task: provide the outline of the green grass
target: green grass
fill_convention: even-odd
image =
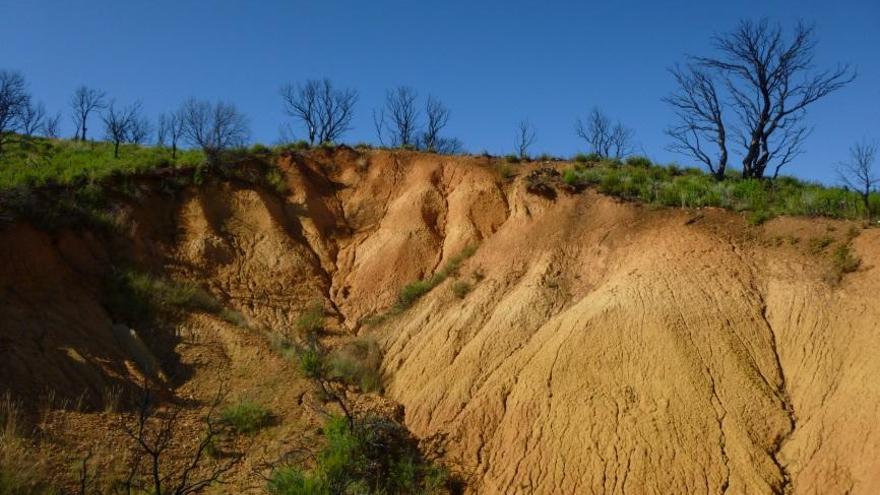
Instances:
[[[363,392],[376,392],[381,391],[382,385],[380,368],[382,359],[382,354],[378,345],[375,341],[367,339],[360,339],[352,342],[335,351],[330,355],[328,365],[328,377],[359,388]]]
[[[450,286],[453,293],[457,298],[462,299],[471,291],[472,287],[468,282],[459,280],[456,281]]]
[[[38,186],[51,183],[70,184],[80,181],[96,181],[112,175],[138,173],[161,167],[192,167],[205,162],[204,154],[197,150],[178,150],[176,159],[172,159],[170,149],[146,146],[121,145],[119,158],[113,158],[113,143],[99,142],[83,142],[32,137],[24,139],[18,138],[6,146],[0,156],[0,190],[24,186]]]
[[[698,169],[667,166],[648,165],[647,161],[639,159],[625,163],[601,161],[590,167],[578,163],[564,171],[563,180],[570,185],[594,187],[604,194],[654,205],[691,208],[715,207],[752,212],[748,220],[756,225],[779,215],[818,216],[845,219],[864,219],[867,213],[858,194],[835,187],[829,187],[788,177],[781,177],[773,181],[746,179],[731,176],[720,182]],[[871,198],[871,216],[880,214],[880,194],[874,193]]]
[[[271,420],[271,414],[266,408],[259,404],[250,400],[244,399],[235,404],[228,406],[221,411],[221,420],[232,428],[237,432],[247,434],[255,432],[263,428],[269,424]]]
[[[323,303],[319,301],[315,301],[308,306],[295,322],[295,328],[298,336],[306,340],[314,337],[324,330],[325,323],[324,322],[325,313]]]
[[[420,298],[429,292],[435,287],[457,272],[463,262],[474,254],[476,250],[476,246],[468,246],[460,253],[450,259],[442,269],[429,278],[420,280],[409,284],[403,287],[399,293],[396,308],[399,311],[405,310],[411,306]]]

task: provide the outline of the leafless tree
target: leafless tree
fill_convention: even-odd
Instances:
[[[400,86],[387,92],[384,106],[378,112],[374,111],[374,122],[380,142],[384,145],[384,133],[386,130],[389,134],[389,144],[396,147],[415,146],[417,142],[418,122],[420,114],[416,105],[417,93],[414,89],[406,86]]]
[[[41,103],[34,105],[31,101],[25,106],[20,118],[20,129],[22,134],[26,136],[34,136],[42,129],[43,129],[46,112],[45,106]]]
[[[130,116],[129,129],[126,138],[127,142],[140,145],[146,142],[152,130],[152,126],[147,118],[142,112],[140,103],[138,102],[132,109]]]
[[[94,111],[106,108],[106,92],[87,87],[83,85],[76,89],[70,101],[70,105],[73,110],[73,116],[78,132],[78,139],[85,141],[87,134],[87,123],[89,115]]]
[[[106,137],[114,143],[114,157],[118,158],[119,147],[122,142],[125,142],[129,130],[130,122],[128,109],[118,109],[112,101],[106,111],[101,116],[103,122],[104,122]]]
[[[449,111],[441,101],[433,96],[429,95],[426,102],[425,113],[427,119],[424,132],[422,136],[422,146],[426,151],[438,152],[441,139],[440,133],[447,124],[450,115]]]
[[[192,145],[200,147],[211,160],[216,159],[221,152],[230,148],[245,145],[249,136],[249,130],[247,118],[237,110],[233,104],[222,102],[212,103],[191,98],[183,104],[180,110],[180,116],[182,120],[183,138]]]
[[[581,119],[577,120],[575,127],[576,134],[587,142],[593,152],[605,158],[620,158],[630,153],[632,145],[633,131],[625,126],[620,122],[614,122],[598,108],[594,107],[585,123]]]
[[[877,153],[877,144],[873,142],[863,141],[853,145],[850,149],[850,156],[849,160],[841,163],[838,167],[838,174],[841,181],[850,188],[858,192],[862,199],[865,207],[866,214],[870,219],[870,193],[880,185],[880,171],[875,169],[875,161]]]
[[[24,77],[18,72],[4,70],[0,70],[0,153],[2,153],[4,143],[8,138],[8,134],[18,129],[21,117],[30,103],[30,97],[27,91],[27,86]]]
[[[802,144],[810,130],[803,122],[807,107],[850,83],[855,77],[855,72],[847,65],[839,65],[831,70],[814,71],[814,58],[817,41],[814,27],[799,23],[790,37],[786,37],[781,26],[770,24],[767,20],[755,21],[741,21],[734,31],[714,37],[714,44],[719,53],[717,57],[693,57],[694,62],[707,69],[715,70],[722,78],[738,123],[734,128],[743,148],[743,176],[749,178],[764,178],[768,167],[774,166],[773,178],[778,177],[779,170],[800,154]]]
[[[536,142],[536,132],[534,126],[530,123],[528,119],[523,119],[518,123],[514,142],[518,156],[523,160],[527,159],[528,155],[528,149]]]
[[[677,90],[663,100],[674,108],[678,122],[666,130],[666,134],[672,138],[673,142],[669,147],[671,151],[688,155],[705,164],[716,180],[723,180],[728,162],[727,134],[724,121],[723,103],[712,75],[699,67],[692,65],[684,68],[677,65],[670,70],[676,80]]]
[[[219,434],[215,417],[218,408],[226,395],[219,391],[209,406],[209,410],[203,419],[204,427],[198,442],[186,455],[185,462],[178,463],[168,457],[180,434],[192,434],[185,431],[181,415],[183,411],[182,407],[171,405],[161,409],[145,386],[137,410],[122,421],[121,428],[132,443],[128,474],[125,481],[121,483],[121,491],[127,495],[146,492],[156,495],[185,495],[197,493],[210,485],[221,481],[223,476],[235,466],[241,456],[233,456],[222,461],[209,459],[208,454]]]
[[[326,78],[322,80],[310,80],[301,85],[287,84],[280,91],[286,114],[300,121],[307,131],[310,144],[334,142],[339,140],[345,133],[350,130],[354,107],[358,99],[358,92],[353,89],[336,89],[330,80]]]
[[[169,145],[172,152],[172,159],[176,158],[178,146],[183,136],[183,119],[180,112],[163,113],[159,115],[157,129],[157,142],[159,146],[163,146]]]
[[[436,152],[445,155],[453,155],[462,153],[464,150],[464,146],[460,139],[454,138],[438,137],[436,144]]]
[[[62,116],[60,112],[58,112],[53,116],[48,116],[44,119],[43,132],[46,137],[56,139],[60,137],[60,124]]]

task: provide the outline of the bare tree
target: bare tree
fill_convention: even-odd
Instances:
[[[182,459],[171,459],[169,453],[179,435],[187,433],[181,415],[183,411],[180,406],[169,406],[161,409],[145,386],[137,411],[122,422],[121,428],[132,442],[128,474],[121,487],[126,494],[147,492],[156,495],[186,495],[196,493],[217,482],[238,462],[241,456],[233,456],[223,461],[213,460],[207,456],[219,433],[215,417],[218,408],[225,396],[221,391],[217,393],[203,419],[204,429],[195,447]]]
[[[464,146],[460,139],[454,138],[438,137],[436,144],[436,152],[445,155],[461,154],[464,150]]]
[[[34,136],[43,128],[46,111],[45,107],[42,102],[36,105],[30,102],[25,106],[20,118],[20,129],[22,134],[26,136]]]
[[[523,119],[518,123],[514,141],[515,148],[520,159],[524,160],[528,158],[528,149],[536,142],[536,132],[534,126],[530,123],[528,119]]]
[[[48,116],[44,119],[43,132],[45,136],[49,138],[56,139],[60,137],[60,124],[62,116],[60,112],[58,112],[53,116]]]
[[[152,131],[152,127],[148,119],[142,112],[140,102],[139,102],[132,109],[130,116],[129,129],[126,137],[126,141],[133,144],[144,144]]]
[[[425,113],[427,119],[424,132],[422,136],[422,145],[425,150],[435,152],[439,151],[439,147],[441,139],[440,133],[447,124],[450,115],[449,111],[441,101],[433,96],[429,95],[426,102]]]
[[[838,174],[841,181],[850,188],[858,192],[863,201],[866,214],[870,220],[871,215],[870,204],[870,193],[880,185],[880,171],[876,170],[874,165],[877,153],[877,143],[863,141],[853,145],[850,149],[850,156],[849,160],[841,163],[838,167]]]
[[[629,154],[632,146],[633,131],[625,126],[619,121],[615,123],[598,108],[594,107],[589,116],[586,123],[580,119],[576,120],[575,130],[577,135],[586,141],[592,151],[604,158],[619,158]]]
[[[722,111],[723,103],[716,86],[716,82],[708,72],[692,65],[685,68],[676,66],[670,70],[676,80],[677,90],[662,100],[672,106],[678,118],[678,122],[666,130],[666,134],[672,138],[673,142],[669,147],[670,151],[688,155],[706,165],[716,180],[723,180],[728,160],[727,135]],[[716,149],[707,149],[711,145]]]
[[[18,72],[4,70],[0,70],[0,153],[2,153],[4,143],[8,138],[8,134],[16,130],[20,124],[21,117],[30,103],[30,97],[27,91],[27,86],[24,77]]]
[[[855,72],[847,65],[839,65],[832,70],[813,71],[816,40],[814,27],[798,23],[791,37],[787,40],[780,25],[772,25],[766,20],[756,21],[742,21],[734,31],[714,37],[714,44],[719,52],[718,57],[695,57],[694,61],[705,68],[716,70],[723,78],[730,102],[738,119],[735,131],[743,148],[743,176],[749,178],[763,178],[769,166],[774,166],[773,178],[778,177],[779,170],[800,154],[802,143],[810,131],[803,122],[807,107],[850,83],[855,77]]]
[[[125,141],[130,123],[127,109],[119,110],[116,107],[114,102],[111,102],[106,112],[101,115],[102,120],[104,123],[106,136],[114,143],[114,158],[118,158],[120,144]]]
[[[78,139],[85,141],[87,134],[87,123],[89,115],[94,111],[106,108],[106,92],[87,87],[83,85],[77,88],[71,98],[70,105],[73,110],[73,116],[78,132]]]
[[[374,112],[374,122],[380,142],[384,143],[383,135],[385,130],[390,133],[390,146],[412,146],[416,145],[419,118],[420,114],[416,106],[417,92],[412,88],[405,86],[400,86],[387,92],[384,106],[378,112]]]
[[[157,144],[163,147],[169,144],[172,152],[172,159],[176,158],[178,146],[183,136],[183,119],[180,111],[165,114],[163,113],[159,115],[157,129]]]
[[[335,89],[331,81],[326,78],[322,80],[310,80],[303,84],[298,85],[288,84],[282,87],[280,92],[286,114],[300,121],[305,128],[308,135],[310,144],[314,144],[316,140],[320,143],[335,142],[351,129],[351,123],[353,116],[353,110],[358,98],[358,92],[353,89]]]
[[[216,159],[221,152],[230,148],[244,145],[249,137],[249,128],[247,118],[237,110],[233,104],[221,102],[213,104],[207,101],[202,101],[191,98],[183,104],[180,110],[180,116],[182,120],[183,138],[192,145],[200,147],[211,160]]]

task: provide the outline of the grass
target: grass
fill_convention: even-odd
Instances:
[[[228,406],[221,411],[220,417],[223,422],[239,433],[247,434],[256,432],[269,424],[271,420],[271,414],[266,408],[259,404],[250,400],[244,399],[235,404]]]
[[[468,282],[457,280],[452,284],[450,288],[453,293],[457,298],[462,299],[471,291],[472,287]]]
[[[245,317],[239,312],[226,308],[212,295],[190,281],[178,281],[131,269],[117,271],[111,278],[107,288],[107,303],[112,313],[123,320],[130,322],[147,321],[160,315],[171,316],[187,311],[200,311],[212,314],[236,326],[245,327],[247,323]]]
[[[325,313],[323,305],[320,301],[315,301],[309,305],[301,315],[297,319],[294,326],[298,336],[307,340],[317,335],[324,330],[324,321]]]
[[[435,287],[457,272],[463,262],[474,254],[476,250],[476,246],[468,246],[458,254],[450,259],[442,269],[429,278],[420,280],[409,284],[405,286],[400,290],[395,308],[396,310],[401,311],[406,309],[413,305],[416,301],[429,292]]]
[[[329,369],[328,376],[332,379],[357,387],[363,392],[380,392],[382,388],[381,374],[380,369],[382,358],[382,353],[377,343],[370,339],[358,339],[344,346],[330,355],[328,365]]]
[[[854,272],[861,266],[861,260],[852,250],[848,244],[842,244],[835,249],[831,257],[832,267],[829,281],[836,284],[840,282],[846,274]]]
[[[568,185],[594,187],[604,194],[654,205],[691,208],[715,207],[752,212],[748,220],[756,225],[779,215],[818,216],[845,219],[865,219],[869,212],[872,216],[880,214],[880,194],[872,193],[870,212],[866,211],[857,193],[838,188],[803,181],[790,177],[781,177],[773,181],[738,178],[732,170],[730,176],[720,182],[698,169],[653,165],[644,157],[630,158],[626,163],[604,160],[588,162],[585,156],[582,163],[577,163],[563,172],[563,179]]]
[[[172,158],[170,149],[127,144],[121,146],[119,158],[113,158],[113,143],[97,142],[84,142],[32,137],[15,139],[5,147],[0,157],[0,190],[26,186],[39,186],[51,183],[70,184],[80,181],[96,181],[113,175],[137,173],[161,167],[192,167],[206,162],[204,154],[198,150],[178,150],[176,158]]]
[[[46,483],[49,473],[48,461],[46,457],[22,431],[22,412],[19,404],[8,393],[0,398],[0,495],[48,495],[58,493]]]

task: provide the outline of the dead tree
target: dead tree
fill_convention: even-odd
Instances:
[[[598,108],[594,107],[585,123],[579,118],[575,125],[575,131],[578,136],[584,139],[593,152],[604,158],[620,158],[630,153],[634,131],[624,126],[620,121],[615,123]]]
[[[157,144],[162,147],[169,145],[172,153],[172,159],[176,159],[176,155],[178,147],[183,135],[183,119],[180,112],[178,111],[167,114],[163,113],[159,115],[157,129]]]
[[[306,130],[310,144],[336,142],[351,128],[354,107],[358,98],[358,92],[353,89],[336,89],[330,80],[326,78],[322,80],[310,80],[303,84],[298,85],[288,84],[282,87],[280,92],[286,114],[300,121]]]
[[[514,143],[518,155],[521,160],[526,160],[528,157],[528,149],[536,142],[536,132],[534,127],[526,118],[518,122]]]
[[[426,102],[425,112],[426,118],[425,130],[422,136],[422,148],[431,152],[438,152],[441,139],[440,133],[447,124],[450,115],[449,111],[441,101],[433,96],[429,95]]]
[[[87,87],[83,85],[76,89],[70,101],[70,105],[73,111],[73,116],[77,131],[77,139],[85,142],[87,134],[87,123],[89,115],[94,111],[101,110],[106,108],[106,93],[96,89]]]
[[[848,187],[859,193],[862,199],[865,208],[866,216],[870,219],[871,215],[870,202],[870,195],[880,184],[880,171],[876,170],[874,165],[877,152],[877,143],[863,141],[853,145],[850,149],[850,156],[849,160],[841,163],[838,167],[838,174],[841,181]]]
[[[53,116],[47,116],[44,120],[43,133],[46,137],[54,139],[58,139],[60,136],[60,124],[62,116],[60,112],[58,112]]]
[[[183,104],[180,110],[180,114],[183,124],[182,131],[184,139],[192,145],[200,147],[211,161],[216,160],[222,152],[234,147],[243,146],[249,137],[249,130],[247,118],[237,110],[233,104],[222,102],[212,103],[191,98]]]
[[[45,106],[41,103],[35,105],[29,102],[25,107],[20,117],[20,130],[23,135],[28,136],[34,136],[43,129],[46,112]]]
[[[855,72],[847,65],[839,65],[831,70],[813,71],[816,42],[814,27],[799,23],[790,38],[786,37],[781,26],[762,21],[742,21],[734,31],[714,37],[714,44],[719,53],[716,57],[695,57],[693,61],[704,68],[716,71],[723,80],[738,123],[735,130],[743,149],[743,178],[764,178],[768,167],[773,167],[773,177],[778,176],[779,170],[800,154],[803,142],[810,130],[803,122],[807,109],[810,105],[847,85],[855,78]]]
[[[20,120],[22,115],[30,104],[30,97],[27,91],[27,86],[24,78],[20,73],[6,70],[0,70],[0,154],[3,150],[3,146],[8,138],[8,134],[18,129],[20,124]]]
[[[122,109],[116,109],[115,102],[111,102],[107,110],[103,113],[101,117],[105,127],[106,137],[114,143],[114,158],[118,158],[120,144],[126,142],[139,143],[145,138],[148,128],[144,127],[149,125],[144,121],[141,115],[141,103],[137,102],[130,106]]]
[[[389,144],[394,147],[411,147],[417,144],[418,121],[421,116],[416,106],[417,92],[408,86],[400,86],[392,90],[387,90],[384,106],[373,114],[374,122],[380,143],[384,144],[384,132],[389,132]]]
[[[223,460],[211,459],[209,454],[219,434],[216,417],[217,409],[226,395],[220,390],[210,404],[208,413],[203,417],[203,429],[197,443],[185,455],[186,462],[175,462],[168,457],[172,449],[179,448],[179,435],[191,435],[192,431],[185,431],[181,415],[183,410],[180,406],[170,405],[161,409],[148,389],[144,386],[137,411],[125,418],[119,426],[131,442],[127,476],[117,491],[127,495],[146,492],[156,495],[186,495],[196,493],[213,484],[222,481],[222,477],[236,465],[241,456],[232,456]]]
[[[716,180],[723,180],[728,162],[727,134],[724,121],[723,103],[716,86],[716,82],[709,72],[692,65],[685,68],[677,66],[670,70],[677,82],[677,90],[662,100],[673,108],[678,119],[676,124],[665,130],[666,134],[674,140],[667,148],[671,151],[687,155],[705,164]]]

